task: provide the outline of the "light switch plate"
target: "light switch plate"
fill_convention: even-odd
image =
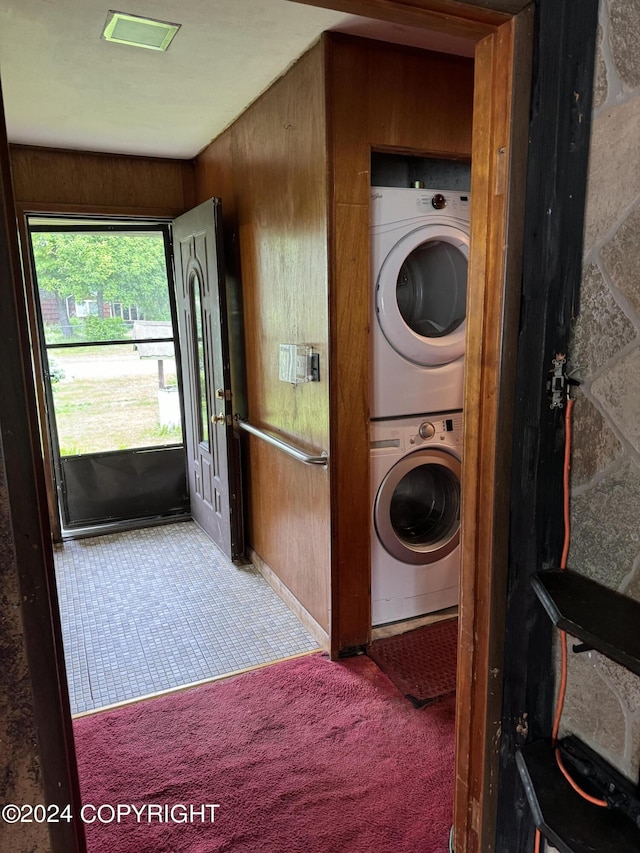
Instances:
[[[279,380],[293,384],[299,384],[319,380],[319,374],[318,359],[311,346],[304,344],[279,344]]]

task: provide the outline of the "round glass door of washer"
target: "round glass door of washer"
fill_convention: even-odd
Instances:
[[[436,366],[452,362],[464,355],[469,239],[467,234],[457,227],[444,225],[430,225],[415,230],[398,241],[387,256],[381,268],[376,287],[376,315],[386,339],[397,352],[409,360],[424,366]]]
[[[434,563],[446,556],[459,544],[460,528],[460,483],[461,465],[457,457],[443,450],[419,450],[405,456],[389,471],[378,489],[374,507],[374,519],[377,535],[385,549],[398,560],[413,565]]]

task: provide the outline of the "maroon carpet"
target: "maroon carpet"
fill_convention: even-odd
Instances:
[[[86,825],[89,853],[215,853],[434,853],[447,850],[452,811],[454,735],[454,706],[452,698],[420,710],[413,709],[371,661],[363,656],[335,664],[320,654],[285,662],[225,681],[79,719],[74,726],[84,806],[133,804],[143,816],[123,816],[120,824],[110,821],[111,809],[101,810],[105,822]],[[196,814],[194,823],[160,823],[139,809],[145,804],[219,804],[213,825]]]
[[[454,694],[456,686],[458,627],[457,619],[449,619],[395,636],[374,641],[367,649],[367,653],[394,683],[403,694],[417,707],[422,707],[437,698]]]

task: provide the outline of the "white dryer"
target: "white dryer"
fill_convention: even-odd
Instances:
[[[423,189],[371,188],[371,253],[373,288],[371,418],[399,417],[427,412],[450,411],[463,408],[464,359],[470,198],[468,193]]]
[[[462,414],[458,412],[371,422],[371,562],[372,622],[374,626],[418,616],[456,605],[458,601],[460,561],[460,533]]]

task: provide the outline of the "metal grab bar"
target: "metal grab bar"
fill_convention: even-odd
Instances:
[[[326,452],[319,456],[315,456],[309,455],[280,439],[271,433],[251,425],[247,421],[237,420],[239,428],[278,448],[288,455],[307,465],[315,465],[326,466],[328,463],[328,457]]]

